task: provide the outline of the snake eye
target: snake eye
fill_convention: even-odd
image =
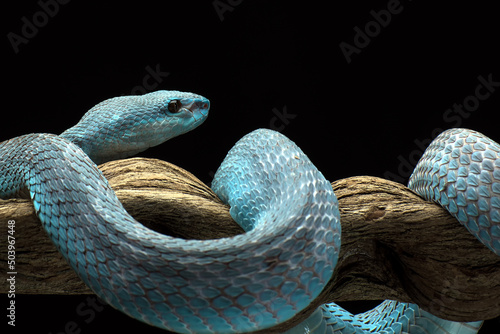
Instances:
[[[176,100],[173,100],[168,103],[168,111],[172,113],[178,113],[181,107],[181,105],[180,101]]]

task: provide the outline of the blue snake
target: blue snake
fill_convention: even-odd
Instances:
[[[126,212],[96,164],[132,155],[193,129],[205,121],[211,102],[200,95],[175,91],[158,91],[140,96],[124,96],[106,100],[88,111],[78,124],[59,135],[47,134],[27,134],[0,143],[0,198],[31,197],[37,215],[50,238],[75,272],[100,298],[127,315],[154,326],[179,333],[239,333],[270,329],[276,325],[291,319],[317,297],[331,278],[338,259],[341,240],[341,229],[338,203],[330,183],[294,143],[278,132],[262,129],[251,132],[234,145],[215,174],[211,188],[230,208],[230,214],[246,233],[229,238],[213,240],[185,240],[162,235],[144,227]],[[464,129],[450,129],[436,138],[422,157],[410,179],[409,187],[427,199],[438,202],[491,250],[500,256],[500,146],[480,133]],[[312,313],[310,317],[286,333],[477,333],[482,322],[459,323],[440,319],[412,304],[387,301],[371,311],[354,316],[335,304],[325,304]]]

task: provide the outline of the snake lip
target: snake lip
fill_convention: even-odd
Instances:
[[[209,105],[210,105],[208,101],[206,100],[202,100],[200,101],[195,101],[184,107],[190,112],[191,112],[193,118],[196,122],[204,120],[208,115]]]

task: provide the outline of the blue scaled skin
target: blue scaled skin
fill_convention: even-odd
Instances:
[[[58,135],[28,134],[0,143],[0,199],[23,195],[29,197],[44,228],[58,249],[79,277],[102,299],[127,315],[151,325],[179,333],[241,333],[269,329],[296,316],[318,296],[331,278],[338,260],[341,240],[340,216],[336,197],[330,184],[297,145],[278,132],[261,129],[246,135],[231,149],[215,175],[213,189],[223,201],[231,206],[230,214],[248,232],[234,237],[214,240],[185,240],[162,235],[146,228],[126,212],[96,164],[132,155],[193,129],[204,121],[208,114],[209,100],[199,95],[174,91],[160,91],[140,96],[124,96],[105,101],[92,108],[77,125]],[[410,187],[428,199],[439,202],[486,245],[499,255],[500,165],[500,147],[484,135],[465,129],[454,129],[441,134],[425,153],[410,180]],[[461,323],[440,319],[412,304],[387,301],[369,312],[353,315],[333,303],[321,306],[305,321],[286,333],[312,333],[351,334],[355,333],[472,334],[477,332],[482,322]]]
[[[496,254],[500,256],[500,145],[477,131],[457,128],[448,130],[439,135],[427,148],[410,178],[409,187],[428,200],[437,202],[447,210],[476,237]]]
[[[72,142],[78,146],[97,164],[128,157],[143,151],[150,147],[158,145],[170,139],[185,133],[195,128],[206,120],[210,104],[209,100],[197,94],[174,91],[157,91],[140,96],[125,96],[109,99],[98,104],[87,112],[77,125],[63,132],[60,136]]]

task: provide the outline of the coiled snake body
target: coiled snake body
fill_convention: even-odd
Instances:
[[[215,240],[183,240],[159,234],[144,227],[127,213],[95,164],[131,155],[190,130],[202,123],[208,115],[209,101],[199,95],[174,91],[160,91],[140,96],[119,97],[105,101],[91,109],[77,125],[59,136],[47,134],[29,134],[0,143],[0,197],[29,196],[46,231],[61,253],[83,281],[101,298],[117,309],[143,322],[179,333],[240,333],[270,328],[293,317],[317,297],[331,277],[338,259],[341,231],[337,200],[330,184],[298,147],[283,135],[270,130],[257,130],[244,137],[231,149],[215,175],[212,188],[230,207],[231,216],[248,232],[234,237]],[[428,199],[439,201],[485,244],[500,256],[499,212],[500,208],[500,146],[477,132],[461,129],[454,129],[439,136],[423,156],[410,181],[410,186]],[[430,333],[475,333],[482,322],[456,323],[440,319],[419,309],[417,305],[388,301],[370,312],[355,317],[334,304],[324,305],[289,333],[421,333],[425,329]]]

